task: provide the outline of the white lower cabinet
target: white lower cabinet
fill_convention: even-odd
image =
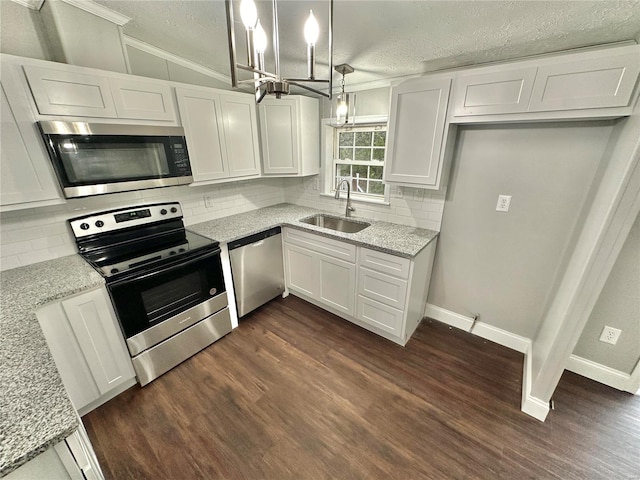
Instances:
[[[285,240],[284,249],[286,282],[289,289],[316,301],[330,308],[334,311],[349,315],[355,315],[355,299],[353,295],[356,279],[355,250],[354,245],[344,244],[347,251],[353,247],[353,255],[351,261],[341,259],[331,254],[335,252],[328,249],[335,243],[337,255],[342,255],[340,246],[343,242],[285,228]],[[323,245],[315,245],[307,240],[313,240],[318,237]],[[328,251],[332,253],[321,253]]]
[[[405,345],[422,318],[427,297],[436,244],[435,238],[415,258],[409,259],[370,249],[311,233],[289,228],[283,228],[286,283],[290,292],[352,322],[399,344]]]
[[[116,318],[105,289],[99,288],[45,306],[38,310],[36,314],[66,389],[75,407],[82,416],[121,392],[135,383],[135,373]]]

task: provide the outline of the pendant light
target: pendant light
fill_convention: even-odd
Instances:
[[[351,108],[349,100],[350,100],[350,95],[345,92],[345,75],[355,72],[354,68],[347,64],[340,64],[335,67],[335,70],[342,75],[342,77],[339,83],[341,91],[337,97],[335,115],[335,123],[338,125],[344,125],[348,123],[349,119],[349,113]]]
[[[317,78],[316,69],[316,47],[320,34],[320,24],[313,12],[309,10],[309,15],[302,29],[303,36],[307,46],[307,78],[288,78],[280,74],[280,59],[278,15],[278,0],[271,0],[272,20],[273,55],[275,68],[273,74],[265,69],[265,53],[268,48],[268,37],[260,21],[257,7],[254,0],[240,0],[238,8],[241,20],[245,30],[246,46],[246,63],[239,63],[237,58],[234,13],[234,6],[239,0],[225,0],[227,19],[227,28],[229,47],[232,85],[235,89],[241,84],[253,84],[256,100],[258,104],[266,94],[271,94],[278,98],[289,93],[290,85],[294,85],[321,96],[331,99],[332,87],[332,76],[328,75],[327,79]],[[328,31],[328,45],[329,73],[333,68],[333,52],[332,48],[333,26],[333,0],[330,0],[325,26]],[[248,71],[253,74],[253,78],[239,80],[238,75],[238,70]],[[309,84],[325,84],[315,88]],[[286,6],[294,4],[287,2]]]

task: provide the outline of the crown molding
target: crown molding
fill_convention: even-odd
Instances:
[[[190,61],[171,53],[149,44],[124,34],[123,38],[125,45],[130,46],[137,49],[192,70],[220,81],[231,85],[231,81],[230,77],[208,68],[194,62]]]
[[[45,0],[12,0],[13,2],[28,8],[39,11],[41,9],[43,5]]]
[[[132,19],[128,17],[108,8],[96,3],[91,0],[58,0],[111,22],[121,27],[128,23]]]

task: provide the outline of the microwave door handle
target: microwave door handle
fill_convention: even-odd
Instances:
[[[208,258],[216,256],[220,254],[221,250],[219,248],[215,250],[198,256],[189,260],[163,268],[132,278],[127,278],[112,282],[111,285],[116,286],[121,286],[135,283],[142,280],[150,279],[159,275],[169,273],[173,271],[190,265]]]

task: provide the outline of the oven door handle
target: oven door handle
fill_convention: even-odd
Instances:
[[[217,247],[215,250],[209,251],[196,257],[190,259],[186,261],[152,271],[139,276],[124,278],[110,283],[110,285],[120,287],[124,285],[132,284],[140,281],[152,278],[159,275],[165,274],[170,272],[193,264],[200,261],[220,255],[221,249]]]

